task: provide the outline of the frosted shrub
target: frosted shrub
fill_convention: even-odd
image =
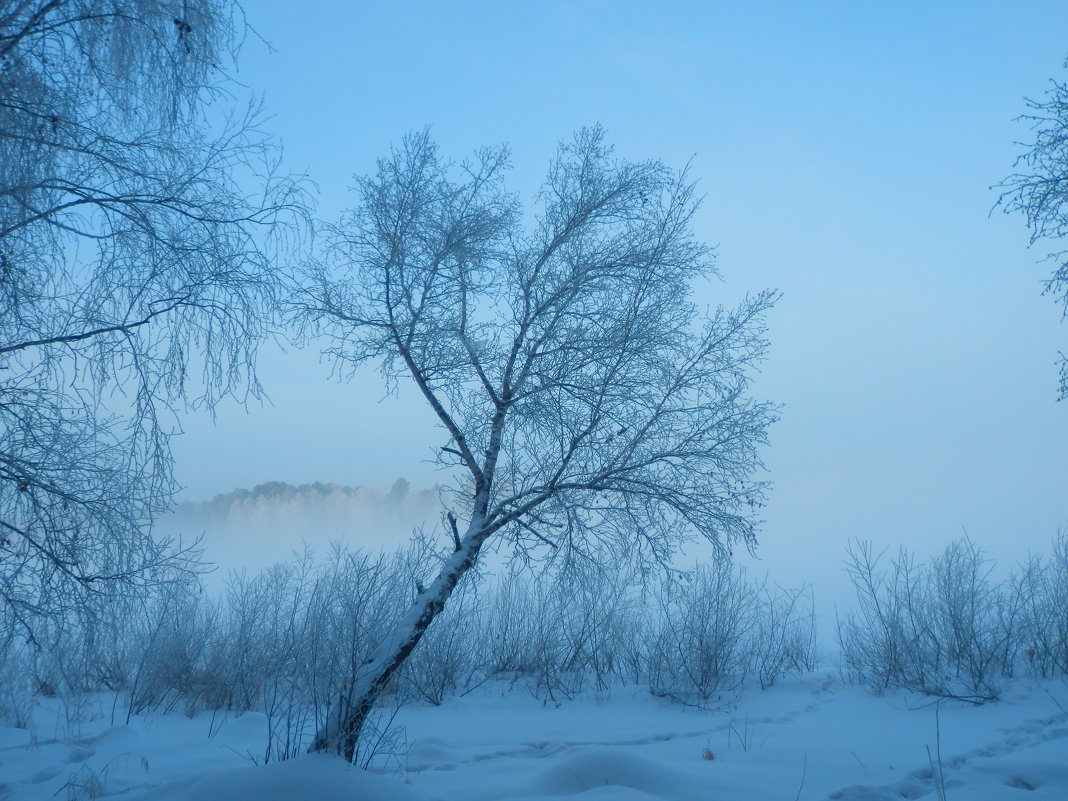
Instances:
[[[751,637],[757,593],[741,572],[736,573],[730,562],[720,561],[710,568],[700,568],[677,585],[667,585],[661,601],[661,622],[652,642],[649,669],[651,685],[657,693],[694,693],[703,699],[718,690],[739,684],[745,679],[749,667],[745,647]]]
[[[549,598],[555,610],[563,640],[563,670],[592,678],[600,689],[605,689],[612,682],[624,677],[622,653],[627,642],[642,640],[642,624],[634,611],[640,599],[632,582],[624,581],[606,571],[589,575],[580,574],[572,576],[550,588]]]
[[[762,592],[762,602],[751,647],[754,668],[761,687],[765,689],[774,684],[778,678],[791,673],[813,671],[816,666],[816,642],[815,620],[812,608],[811,589],[780,590],[774,594],[765,587]]]
[[[1022,632],[1019,650],[1029,671],[1037,676],[1068,675],[1068,531],[1062,531],[1054,541],[1051,556],[1047,561],[1033,556],[1016,580],[1017,594],[1020,606],[1019,619]]]
[[[19,728],[28,727],[33,704],[33,690],[30,683],[30,661],[26,640],[16,637],[14,626],[0,634],[0,722]]]
[[[500,578],[495,586],[493,602],[485,605],[485,620],[481,638],[487,672],[496,676],[507,676],[530,671],[529,645],[532,639],[530,629],[538,613],[534,611],[534,600],[529,584],[520,575],[512,574]]]
[[[735,687],[754,674],[765,688],[787,672],[814,668],[814,617],[802,591],[770,591],[766,583],[750,580],[745,571],[724,560],[696,570],[677,583],[665,585],[648,653],[648,680],[653,691],[664,695],[705,698],[718,691]]]
[[[150,709],[168,711],[180,703],[193,704],[202,692],[205,658],[216,630],[219,615],[210,605],[203,602],[198,585],[183,584],[168,587],[153,603],[149,604],[136,629],[129,633],[143,646],[136,670],[128,681],[128,714],[139,714]]]
[[[992,565],[975,545],[965,539],[951,544],[932,564],[930,576],[932,601],[931,611],[936,640],[944,647],[943,663],[953,673],[953,678],[940,684],[954,691],[957,686],[967,694],[985,698],[997,698],[1000,678],[1011,670],[1014,633],[1015,601],[1009,584],[995,584],[990,581]]]
[[[999,697],[1002,678],[1012,673],[1019,640],[1019,601],[1014,582],[993,583],[990,578],[992,565],[975,545],[963,539],[953,543],[927,567],[920,566],[905,549],[885,567],[867,542],[850,547],[846,568],[857,592],[858,609],[839,624],[839,636],[845,670],[855,679],[876,689],[899,687],[939,696],[959,698],[979,703]]]
[[[35,679],[65,696],[103,689],[119,692],[127,716],[147,712],[222,710],[238,714],[254,709],[266,715],[269,738],[263,761],[289,758],[305,751],[333,696],[391,628],[442,556],[423,546],[381,557],[337,548],[321,560],[306,553],[254,575],[232,574],[222,597],[210,597],[194,582],[169,583],[148,603],[124,597],[104,598],[92,612],[53,621],[48,648],[19,650],[11,632],[0,639],[1,671],[14,671],[24,682],[3,682],[0,712],[9,719],[25,719]],[[388,753],[390,709],[407,702],[440,704],[491,679],[503,679],[543,700],[558,701],[585,689],[607,690],[620,683],[646,684],[655,692],[683,699],[700,698],[754,676],[765,687],[783,673],[812,668],[812,616],[803,593],[773,592],[724,561],[670,582],[639,581],[623,568],[590,567],[534,577],[520,572],[486,580],[470,573],[398,675],[379,712],[382,723],[360,753]]]
[[[595,572],[591,569],[529,579],[521,574],[509,574],[488,584],[483,591],[481,609],[464,606],[463,616],[477,616],[482,622],[475,638],[481,643],[484,674],[523,682],[534,696],[551,700],[569,696],[591,685],[602,691],[621,681],[641,682],[644,672],[645,625],[637,612],[639,587],[613,571]]]
[[[481,634],[485,642],[484,657],[487,671],[490,675],[522,683],[535,697],[553,700],[570,697],[580,688],[581,682],[569,665],[566,615],[552,594],[551,581],[532,580],[522,574],[511,574],[499,580],[487,588],[488,625]],[[572,663],[581,658],[573,649],[570,655]]]

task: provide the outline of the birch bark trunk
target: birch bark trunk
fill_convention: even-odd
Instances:
[[[442,610],[465,573],[476,563],[478,554],[490,532],[481,519],[472,521],[457,550],[447,559],[435,580],[420,593],[391,635],[377,645],[371,655],[359,666],[354,680],[335,701],[325,722],[317,732],[309,752],[333,752],[343,755],[348,762],[353,762],[360,733],[374,705],[395,673],[416,646],[434,619]]]

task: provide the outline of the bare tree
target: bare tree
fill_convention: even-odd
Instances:
[[[1019,118],[1031,124],[1034,139],[1025,145],[1027,149],[1016,161],[1016,171],[1001,184],[1002,193],[997,203],[1008,213],[1023,213],[1031,232],[1031,245],[1043,240],[1059,242],[1068,234],[1068,84],[1051,80],[1051,85],[1043,100],[1027,100],[1029,111]],[[1047,257],[1056,264],[1052,277],[1045,283],[1044,292],[1053,295],[1063,308],[1062,317],[1068,317],[1068,250],[1057,249]],[[1062,400],[1068,399],[1068,357],[1061,353],[1060,395]]]
[[[299,185],[273,178],[274,149],[254,125],[254,115],[240,114],[230,122],[215,122],[209,107],[225,79],[222,69],[244,29],[238,8],[229,0],[8,0],[0,3],[0,606],[32,636],[35,616],[57,614],[91,595],[157,581],[163,568],[181,566],[182,557],[151,537],[151,523],[173,492],[167,439],[178,426],[166,413],[185,403],[210,405],[226,394],[257,393],[252,359],[276,299],[277,283],[269,252],[284,220],[302,209]]]
[[[459,475],[446,501],[453,550],[390,635],[360,666],[315,738],[312,750],[334,750],[351,760],[363,722],[380,693],[490,541],[526,554],[547,551],[556,559],[633,557],[647,563],[666,563],[680,543],[695,534],[724,547],[731,541],[754,543],[754,511],[762,502],[759,447],[775,412],[747,396],[750,372],[766,351],[761,318],[774,300],[768,291],[747,299],[735,310],[717,309],[701,322],[689,294],[692,281],[713,274],[710,250],[692,238],[691,221],[697,206],[692,182],[654,161],[635,163],[614,159],[599,127],[582,131],[559,149],[530,221],[501,182],[509,159],[505,149],[486,149],[455,169],[441,160],[427,133],[410,136],[380,164],[376,175],[358,180],[359,205],[335,228],[329,258],[311,274],[303,309],[308,325],[332,338],[331,354],[346,365],[377,361],[387,382],[412,379],[448,437],[439,454],[441,465]]]

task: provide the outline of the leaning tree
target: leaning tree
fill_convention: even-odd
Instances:
[[[344,364],[377,363],[388,384],[412,380],[447,438],[438,452],[441,467],[454,473],[455,481],[443,498],[452,551],[389,636],[356,668],[314,739],[312,750],[337,752],[352,760],[362,726],[375,702],[460,582],[491,543],[525,553],[543,549],[555,559],[632,557],[666,565],[679,544],[696,535],[722,547],[733,541],[754,542],[754,515],[764,495],[759,450],[775,410],[747,395],[751,372],[765,352],[762,317],[775,298],[767,291],[701,316],[691,297],[691,283],[714,273],[710,249],[695,240],[691,228],[697,203],[692,182],[655,161],[630,162],[614,158],[599,127],[582,131],[558,150],[534,211],[526,211],[502,185],[508,159],[505,149],[482,149],[468,164],[448,165],[426,133],[411,135],[356,186],[360,203],[333,228],[326,259],[310,271],[300,306],[308,328],[333,340],[329,352]]]
[[[302,207],[299,186],[270,177],[275,151],[245,112],[229,120],[211,102],[225,87],[223,68],[244,30],[239,8],[231,0],[21,0],[0,3],[0,611],[33,638],[40,622],[101,594],[150,583],[182,557],[153,538],[150,525],[173,491],[167,438],[177,427],[169,412],[188,402],[210,405],[226,394],[256,392],[253,355],[277,296],[270,237]]]

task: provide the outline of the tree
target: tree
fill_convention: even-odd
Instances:
[[[151,521],[168,503],[173,486],[168,440],[178,425],[167,413],[185,404],[210,406],[225,395],[255,394],[254,352],[278,293],[269,250],[303,207],[299,184],[272,176],[274,151],[250,115],[215,123],[208,103],[221,92],[222,66],[243,28],[230,0],[11,0],[0,4],[0,608],[33,638],[38,622],[99,595],[152,584],[169,568],[184,567],[184,556],[152,538]],[[252,197],[238,184],[251,177],[262,190]]]
[[[748,298],[733,310],[718,308],[699,324],[689,285],[713,272],[710,249],[694,240],[690,225],[697,206],[692,182],[654,161],[634,163],[615,159],[599,128],[581,131],[557,152],[528,228],[523,211],[502,184],[509,157],[505,149],[485,149],[457,169],[442,160],[427,133],[412,135],[378,165],[377,175],[357,180],[358,204],[333,231],[328,256],[309,276],[300,310],[310,331],[331,338],[330,353],[345,365],[377,362],[388,384],[412,380],[445,433],[439,463],[457,477],[444,498],[452,545],[436,579],[424,586],[398,626],[360,666],[317,734],[311,749],[337,751],[351,761],[364,720],[381,692],[489,543],[559,560],[633,557],[645,564],[666,564],[680,543],[696,534],[724,548],[731,542],[754,543],[754,514],[764,495],[759,450],[775,410],[746,396],[751,372],[766,350],[761,319],[775,298],[767,291]]]
[[[1002,193],[998,202],[1007,213],[1023,213],[1031,233],[1031,245],[1043,240],[1059,242],[1068,234],[1068,84],[1051,80],[1051,86],[1043,100],[1027,100],[1029,112],[1020,118],[1031,123],[1034,139],[1026,145],[1026,150],[1016,161],[1016,171],[1001,184]],[[1052,295],[1063,307],[1062,318],[1068,316],[1068,250],[1057,250],[1047,257],[1056,264],[1052,277],[1045,282],[1044,292]],[[1068,357],[1061,353],[1060,398],[1068,400]]]

